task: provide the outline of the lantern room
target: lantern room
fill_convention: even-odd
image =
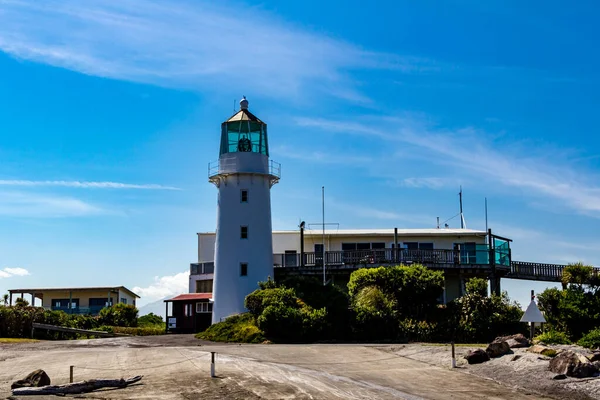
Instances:
[[[267,135],[267,125],[259,119],[248,110],[248,100],[244,97],[240,102],[240,110],[226,121],[222,123],[222,130],[220,152],[220,156],[227,153],[244,152],[251,152],[263,154],[269,157]]]

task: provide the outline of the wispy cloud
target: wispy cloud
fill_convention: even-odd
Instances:
[[[335,133],[340,132],[374,136],[389,142],[403,142],[411,147],[404,151],[412,153],[419,152],[423,158],[432,163],[454,168],[458,171],[496,182],[508,187],[522,189],[519,194],[555,200],[555,206],[566,206],[581,213],[600,217],[600,187],[594,177],[581,170],[576,170],[569,165],[569,159],[557,151],[546,155],[542,154],[532,145],[519,151],[520,143],[511,141],[511,147],[497,150],[498,142],[490,135],[470,127],[456,130],[443,130],[434,128],[419,121],[403,118],[386,118],[392,127],[379,129],[368,123],[318,119],[302,118],[296,120],[300,126],[311,126]],[[572,154],[567,149],[563,149],[563,154]],[[379,122],[386,119],[379,117]]]
[[[17,192],[0,192],[0,216],[32,218],[53,218],[89,216],[105,214],[115,214],[115,212],[107,210],[78,199],[70,197]]]
[[[43,181],[21,180],[0,180],[0,186],[38,187],[58,187],[81,188],[104,189],[131,189],[154,190],[180,190],[179,188],[171,186],[166,186],[158,184],[133,184],[114,182],[97,182],[75,181],[53,181],[47,180]]]
[[[411,223],[435,227],[436,218],[424,215],[398,213],[393,211],[387,211],[380,209],[358,204],[349,204],[333,199],[328,201],[328,204],[338,210],[342,210],[350,214],[355,217],[365,218],[391,222],[394,221],[406,223]]]
[[[29,271],[23,268],[18,267],[14,268],[7,267],[3,269],[0,269],[0,278],[9,278],[15,276],[25,276],[30,275]]]
[[[440,189],[450,185],[450,183],[454,184],[454,180],[450,180],[442,178],[434,177],[410,177],[402,180],[401,183],[404,186],[414,188],[419,188]]]
[[[307,83],[338,97],[356,101],[368,101],[355,88],[348,76],[350,70],[384,68],[407,72],[435,68],[423,59],[365,51],[353,45],[299,29],[258,10],[238,4],[228,8],[215,2],[182,1],[178,3],[135,0],[118,2],[106,0],[50,0],[42,2],[11,0],[3,0],[0,15],[0,50],[17,57],[61,67],[92,75],[168,86],[196,89],[210,85],[214,87],[225,85],[246,90],[259,90],[269,96],[290,97],[305,89]]]
[[[373,161],[373,159],[369,157],[359,155],[347,154],[338,154],[331,152],[327,153],[318,151],[313,151],[302,149],[293,149],[288,146],[279,146],[271,150],[272,153],[284,158],[293,159],[309,162],[323,164],[337,164],[348,165],[365,163],[369,163]]]
[[[148,302],[166,297],[188,292],[189,284],[189,271],[185,271],[180,273],[160,277],[158,276],[154,277],[154,282],[145,287],[136,286],[132,290],[143,298],[143,303]]]

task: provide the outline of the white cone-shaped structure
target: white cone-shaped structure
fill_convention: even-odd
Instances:
[[[545,323],[546,319],[545,318],[537,306],[534,300],[532,300],[526,310],[520,321],[520,322]]]
[[[280,165],[270,161],[267,136],[267,125],[248,110],[248,101],[244,98],[240,103],[240,110],[222,124],[219,164],[209,166],[209,180],[218,187],[217,223],[215,249],[215,266],[213,292],[214,301],[212,319],[213,323],[219,322],[225,318],[245,311],[244,301],[246,296],[258,288],[258,282],[273,276],[272,226],[271,221],[270,189],[279,179]]]

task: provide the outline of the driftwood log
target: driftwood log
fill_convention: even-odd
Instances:
[[[101,388],[123,388],[141,380],[143,376],[136,376],[128,379],[101,379],[84,381],[61,385],[53,385],[38,387],[27,387],[12,389],[13,395],[51,395],[88,393]]]

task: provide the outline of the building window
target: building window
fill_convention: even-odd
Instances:
[[[248,201],[248,190],[246,189],[242,189],[240,193],[241,201],[243,203],[247,203]]]
[[[127,300],[128,299],[124,298],[119,299],[121,300],[121,303],[126,304],[127,304]]]
[[[241,239],[247,239],[248,237],[248,227],[246,226],[241,226],[241,236],[240,234]]]
[[[411,250],[433,250],[433,247],[434,249],[433,243],[429,243],[411,242],[404,242],[404,245],[406,249]]]
[[[247,276],[248,272],[248,263],[241,263],[240,266],[240,276]]]
[[[212,293],[213,287],[213,280],[211,279],[209,280],[200,280],[196,281],[196,293]]]
[[[285,250],[284,266],[298,266],[297,257],[297,251],[295,250]]]
[[[212,313],[213,304],[208,302],[198,302],[200,303],[196,303],[196,313]]]
[[[187,317],[191,317],[193,314],[193,309],[192,304],[184,304],[184,316]]]

